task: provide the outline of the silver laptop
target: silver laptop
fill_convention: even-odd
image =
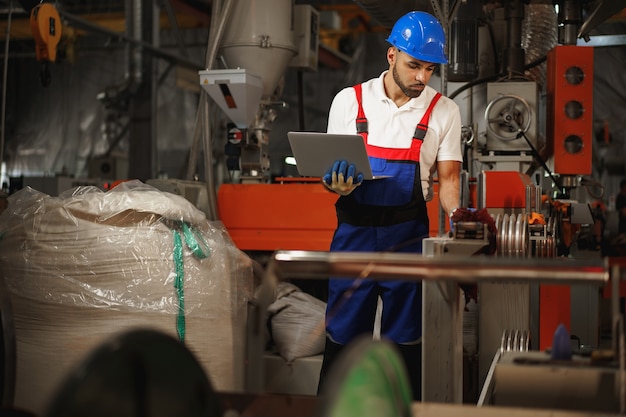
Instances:
[[[365,180],[389,178],[389,176],[373,176],[363,138],[357,134],[335,134],[316,132],[300,132],[292,131],[287,134],[299,174],[303,176],[322,177],[329,171],[337,160],[345,160],[355,165],[357,173],[362,173]]]

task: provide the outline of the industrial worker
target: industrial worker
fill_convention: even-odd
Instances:
[[[460,173],[462,161],[460,111],[456,104],[427,85],[438,65],[447,63],[444,30],[435,17],[425,12],[413,11],[399,18],[393,27],[387,40],[390,45],[386,53],[389,68],[378,77],[342,90],[334,98],[330,107],[327,133],[358,134],[363,136],[374,174],[389,178],[363,181],[362,176],[349,161],[338,161],[323,179],[324,186],[340,195],[336,204],[338,223],[331,244],[330,251],[400,252],[421,253],[423,238],[430,234],[426,203],[433,195],[433,174],[437,173],[439,202],[448,214],[459,206]],[[421,400],[421,340],[422,300],[421,281],[356,280],[330,277],[326,316],[326,343],[318,391],[322,392],[325,376],[343,347],[359,336],[373,333],[378,296],[382,298],[381,336],[395,343],[405,362],[416,401]]]

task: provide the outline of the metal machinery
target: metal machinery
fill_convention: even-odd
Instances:
[[[269,178],[269,133],[277,112],[273,107],[281,104],[273,101],[280,95],[279,83],[287,66],[298,51],[295,47],[292,22],[294,6],[291,1],[275,1],[271,2],[260,2],[253,7],[241,2],[236,2],[220,46],[220,57],[227,69],[200,71],[200,84],[228,116],[235,125],[228,133],[228,140],[232,145],[242,145],[234,150],[240,155],[238,160],[233,161],[235,169],[240,172],[240,182],[267,182]]]
[[[527,259],[508,257],[491,258],[459,255],[417,257],[398,253],[336,253],[305,251],[276,251],[269,262],[258,301],[259,307],[270,301],[267,298],[278,281],[287,278],[314,278],[328,275],[351,278],[422,280],[430,296],[436,295],[435,289],[447,299],[443,303],[424,295],[423,371],[422,390],[423,404],[415,403],[412,407],[413,413],[439,415],[487,415],[506,412],[540,414],[545,412],[581,415],[615,415],[618,411],[624,414],[626,403],[623,360],[625,351],[617,345],[611,356],[588,358],[575,357],[570,360],[553,360],[548,352],[528,352],[528,335],[521,332],[506,332],[502,336],[478,404],[461,405],[463,392],[462,383],[462,304],[458,296],[458,284],[496,285],[514,287],[540,282],[561,285],[587,284],[619,286],[619,267],[609,271],[608,263],[600,260],[574,260],[559,263],[549,259]],[[403,383],[397,382],[392,391],[401,396]],[[616,340],[623,340],[623,331],[616,327],[614,335]],[[362,397],[370,386],[361,379]],[[435,403],[460,403],[450,408]],[[342,361],[341,372],[346,372],[347,361]],[[251,347],[252,352],[261,350],[260,345]],[[384,396],[387,391],[381,387],[379,395]],[[345,412],[340,415],[364,415]],[[360,410],[355,404],[353,410]],[[359,349],[350,352],[356,354]],[[384,375],[391,377],[391,372]]]
[[[379,279],[404,278],[424,281],[424,358],[426,402],[462,402],[462,303],[457,284],[478,285],[481,379],[485,381],[480,403],[509,406],[578,407],[590,412],[626,412],[625,344],[617,292],[620,269],[611,269],[614,324],[612,355],[593,363],[581,357],[570,363],[555,362],[540,350],[529,355],[524,350],[548,347],[556,324],[569,320],[572,295],[566,285],[605,286],[609,281],[609,266],[601,260],[555,259],[567,253],[578,226],[589,221],[586,202],[576,199],[582,175],[591,174],[591,125],[593,48],[576,46],[574,37],[581,33],[583,1],[560,1],[560,41],[545,52],[547,63],[546,102],[542,98],[542,84],[526,76],[524,49],[520,44],[525,2],[503,1],[508,42],[503,48],[504,71],[487,84],[483,117],[463,129],[469,162],[462,197],[465,204],[489,210],[496,225],[495,252],[491,257],[473,255],[492,244],[487,226],[476,222],[456,222],[452,236],[437,230],[438,236],[425,240],[424,258],[394,254],[331,254],[324,252],[334,229],[333,195],[324,191],[316,179],[280,180],[272,184],[269,174],[269,137],[280,101],[281,77],[287,67],[315,70],[319,17],[313,8],[286,0],[261,0],[252,2],[224,1],[223,20],[216,21],[212,39],[224,68],[200,70],[200,86],[229,118],[227,161],[240,173],[233,184],[222,184],[217,195],[220,217],[240,250],[276,251],[268,266],[256,306],[259,319],[265,318],[263,308],[277,278],[341,276]],[[48,415],[124,413],[114,408],[129,406],[125,413],[147,415],[156,408],[206,415],[223,415],[209,381],[183,346],[150,331],[122,336],[96,351],[76,374],[71,374]],[[455,2],[451,14],[433,1],[427,2],[457,37],[451,47],[457,54],[449,69],[454,82],[472,81],[478,76],[476,56],[463,56],[460,39],[473,40],[475,17],[469,2]],[[244,414],[310,415],[316,399],[257,396],[253,393],[221,393],[220,402]],[[406,381],[385,350],[362,344],[348,362],[354,362],[373,355],[377,372],[367,378],[400,390]],[[473,407],[450,408],[424,404],[412,404],[414,415],[481,415],[510,412]],[[203,196],[198,183],[159,184],[161,188],[184,195],[210,214],[211,196]],[[362,1],[361,5],[373,12],[389,8],[398,11],[399,1]],[[3,327],[4,354],[8,364],[13,350],[11,329]],[[392,405],[399,406],[394,415],[408,415],[406,397],[391,397]],[[11,393],[13,370],[4,366],[3,394]],[[526,412],[515,409],[515,415],[555,415],[553,411],[537,410]],[[249,359],[261,360],[262,343],[251,347]],[[253,321],[249,327],[261,343],[263,326]],[[433,225],[439,217],[436,200],[428,206]],[[348,363],[337,381],[340,385],[355,363]],[[555,387],[566,387],[569,391],[552,396]],[[342,416],[359,409],[348,404]],[[7,309],[2,308],[3,324],[7,323]]]
[[[545,211],[534,190],[529,190],[532,201],[525,201],[526,187],[533,184],[552,199],[558,199],[566,218],[574,211],[588,219],[586,205],[578,206],[577,193],[583,176],[591,174],[593,48],[576,46],[576,28],[581,27],[584,2],[561,1],[559,21],[551,4],[528,12],[524,1],[508,2],[491,12],[504,29],[494,35],[496,47],[501,49],[501,72],[476,79],[482,69],[478,65],[480,1],[469,1],[444,14],[437,2],[423,2],[419,8],[432,11],[450,26],[451,63],[448,67],[451,81],[470,81],[449,97],[453,97],[468,86],[486,84],[486,97],[477,92],[468,105],[469,121],[463,130],[468,178],[464,202],[475,207],[486,207],[495,213],[514,210],[516,215],[530,208],[538,212]],[[305,71],[317,71],[319,13],[309,5],[296,5],[290,0],[263,0],[251,8],[237,2],[225,3],[223,20],[216,23],[224,35],[214,37],[211,49],[217,51],[207,69],[199,72],[201,86],[227,117],[226,166],[235,175],[229,183],[220,184],[217,197],[208,196],[211,214],[224,222],[237,245],[243,250],[268,251],[283,249],[327,250],[335,221],[332,205],[337,197],[319,187],[315,178],[270,178],[269,142],[278,107],[286,106],[281,99],[283,74],[289,68]],[[433,235],[442,235],[446,230],[444,214],[439,212],[435,186],[435,198],[428,206]],[[557,239],[545,237],[550,243],[533,239],[549,253],[556,252]],[[514,172],[529,178],[520,178],[515,187],[502,180]],[[382,12],[378,3],[374,1],[361,5],[374,15]],[[511,203],[508,193],[522,194],[522,199]],[[579,229],[577,225],[565,231],[573,236]],[[380,21],[396,20],[388,16],[377,16]],[[443,88],[448,89],[448,79],[441,77]],[[538,58],[526,65],[525,57]],[[557,29],[560,25],[561,34],[557,44]],[[553,183],[546,183],[544,175],[548,175]],[[223,68],[213,70],[214,62]],[[572,236],[562,240],[570,244]]]
[[[219,46],[220,60],[226,69],[208,69],[200,72],[200,83],[203,88],[230,119],[226,156],[228,169],[236,173],[232,183],[220,185],[217,201],[219,215],[238,247],[244,250],[272,251],[279,248],[313,250],[326,250],[333,230],[334,216],[332,206],[336,197],[319,187],[318,180],[300,179],[294,182],[288,178],[272,183],[270,176],[269,143],[272,123],[277,116],[276,108],[286,104],[280,100],[282,76],[289,66],[305,72],[317,70],[318,48],[319,12],[309,5],[294,5],[293,0],[267,0],[256,2],[253,8],[243,2],[235,2]]]
[[[464,206],[488,209],[498,230],[492,241],[485,224],[458,222],[450,236],[441,225],[432,238],[426,239],[423,253],[429,257],[461,255],[468,258],[495,242],[494,258],[516,259],[519,266],[545,258],[568,258],[581,226],[594,222],[587,202],[578,192],[585,176],[591,174],[594,47],[577,45],[577,38],[586,37],[591,27],[607,19],[615,6],[601,1],[585,23],[582,12],[589,3],[570,0],[558,1],[558,16],[552,4],[542,4],[540,13],[518,0],[494,10],[504,24],[501,38],[500,72],[478,79],[478,35],[475,16],[477,2],[456,2],[450,13],[443,13],[438,2],[428,2],[435,14],[452,29],[450,41],[454,56],[449,68],[452,81],[468,83],[452,94],[486,83],[484,102],[469,100],[470,122],[464,127],[462,140],[466,149],[466,169],[461,197]],[[275,106],[280,106],[280,80],[284,71],[297,59],[296,67],[315,70],[317,45],[318,17],[312,7],[294,6],[291,0],[267,0],[254,3],[263,7],[247,7],[237,1],[218,47],[224,68],[199,71],[202,87],[233,123],[228,132],[227,160],[240,174],[233,184],[221,184],[217,197],[219,215],[237,245],[244,250],[258,251],[293,250],[326,251],[336,222],[332,207],[336,197],[324,191],[314,178],[282,179],[270,184],[268,146]],[[518,282],[479,282],[479,383],[486,383],[494,367],[493,359],[502,346],[529,346],[542,351],[551,346],[553,333],[559,322],[573,327],[574,289],[555,280]],[[441,356],[451,353],[437,348],[446,343],[457,349],[460,314],[456,287],[425,281],[424,296],[439,323],[450,322],[450,333],[425,323],[424,334],[437,334],[436,341],[424,347],[425,363],[439,367],[440,373],[454,377],[460,365]],[[426,401],[460,402],[459,386],[445,381],[425,394]],[[585,282],[582,292],[592,302],[582,316],[597,316],[598,282]],[[428,205],[431,224],[445,224],[436,199]],[[533,37],[531,22],[546,25]],[[364,7],[379,11],[378,2],[364,2]],[[462,51],[475,49],[475,56],[463,56]],[[538,54],[527,64],[530,51]],[[295,43],[296,27],[302,42]],[[448,88],[444,70],[441,83]],[[456,42],[470,42],[461,49]],[[506,274],[515,275],[513,267]]]
[[[474,222],[457,222],[453,235],[428,238],[425,243],[425,255],[436,256],[483,254],[482,248],[495,245],[493,256],[531,260],[536,258],[571,259],[577,257],[576,242],[582,227],[595,223],[587,197],[579,192],[585,176],[592,175],[593,79],[594,47],[577,45],[576,38],[583,36],[583,2],[558,2],[558,16],[550,5],[541,5],[549,14],[536,13],[519,2],[507,2],[504,8],[508,43],[503,50],[504,70],[493,83],[488,79],[483,123],[484,135],[471,141],[471,160],[478,166],[474,188],[465,183],[463,201],[469,206],[488,209],[497,231],[490,241],[487,226]],[[477,287],[479,301],[477,310],[479,386],[486,385],[482,400],[502,405],[561,408],[600,411],[617,410],[622,393],[612,384],[621,378],[614,368],[605,376],[605,364],[587,360],[567,363],[561,370],[544,350],[552,348],[555,330],[562,323],[583,346],[597,348],[600,341],[598,332],[600,288],[596,285],[511,284],[479,283]],[[545,82],[530,73],[533,65],[525,65],[522,32],[532,35],[532,27],[522,25],[530,19],[538,25],[553,18],[555,24],[546,32],[542,32],[546,65]],[[447,305],[449,309],[436,310],[432,320],[447,319],[455,322],[453,289],[425,282],[425,297],[436,305]],[[600,399],[600,384],[593,383],[580,390],[564,392],[567,380],[571,379],[610,380],[607,397]],[[425,355],[438,355],[437,348],[426,344]],[[541,386],[550,371],[555,378]],[[572,371],[572,366],[579,366],[581,374]],[[518,352],[530,349],[536,352],[523,354]],[[550,44],[550,33],[554,33],[554,43]],[[619,322],[620,312],[611,319]],[[499,391],[494,398],[490,389]],[[600,257],[598,253],[583,256]],[[451,341],[444,337],[439,343]],[[559,389],[557,396],[551,389]]]

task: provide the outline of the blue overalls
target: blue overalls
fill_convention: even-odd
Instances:
[[[354,86],[358,103],[357,132],[363,136],[374,175],[391,176],[385,179],[366,181],[347,196],[340,197],[336,204],[338,224],[330,247],[330,251],[387,252],[421,253],[423,238],[428,236],[429,229],[426,205],[421,187],[419,161],[421,146],[426,133],[431,112],[441,95],[437,93],[431,102],[421,121],[417,124],[411,146],[407,149],[383,148],[368,144],[367,120],[362,107],[361,84]],[[331,340],[344,346],[357,336],[366,333],[372,335],[378,296],[383,299],[383,311],[381,325],[381,335],[398,344],[409,344],[417,342],[421,336],[421,283],[413,281],[357,280],[342,278],[330,278],[329,283],[329,293],[326,315],[326,329]]]

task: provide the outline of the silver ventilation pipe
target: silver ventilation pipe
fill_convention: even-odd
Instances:
[[[127,71],[126,78],[131,92],[134,92],[142,82],[143,78],[142,73],[143,62],[142,57],[142,47],[133,43],[127,43]],[[142,25],[142,0],[126,0],[125,4],[126,20],[126,34],[129,39],[143,40]]]
[[[549,4],[530,4],[526,6],[526,17],[522,23],[522,40],[521,45],[525,52],[525,61],[527,65],[546,56],[549,50],[557,45],[558,37],[558,27],[557,14],[553,5]],[[546,86],[546,75],[547,63],[545,62],[528,70],[527,74],[543,88]]]

